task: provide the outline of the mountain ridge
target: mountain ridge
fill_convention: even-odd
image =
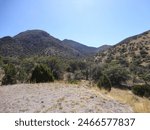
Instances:
[[[87,56],[96,54],[98,48],[92,47],[87,46],[75,41],[71,40],[64,39],[63,41],[59,40],[59,39],[52,36],[48,33],[42,30],[38,30],[36,29],[34,30],[29,30],[22,32],[18,34],[13,37],[8,36],[1,38],[0,39],[0,53],[1,55],[6,57],[9,56],[25,56],[36,55],[40,55],[45,56],[43,55],[50,56],[52,55],[57,56],[75,58],[85,57]]]

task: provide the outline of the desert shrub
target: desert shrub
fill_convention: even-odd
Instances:
[[[135,66],[139,66],[140,65],[142,61],[141,60],[143,59],[139,58],[133,58],[132,61]]]
[[[69,64],[68,69],[67,67],[67,72],[72,72],[73,73],[78,70],[83,70],[87,69],[88,66],[86,62],[82,61],[71,61]]]
[[[133,62],[131,65],[130,63],[129,69],[131,72],[137,75],[141,75],[141,74],[145,73],[145,69],[141,66],[135,65]]]
[[[8,64],[19,65],[20,64],[20,60],[16,57],[6,57],[4,58],[3,56],[3,62],[6,66]]]
[[[132,92],[137,95],[143,97],[150,97],[150,86],[148,85],[136,85],[132,87]]]
[[[98,65],[96,66],[95,66],[91,69],[91,73],[92,81],[93,79],[96,83],[100,78],[101,75],[102,77],[102,67]]]
[[[78,68],[81,70],[83,70],[87,68],[87,63],[83,61],[78,61]]]
[[[75,80],[79,80],[84,79],[84,75],[83,75],[82,71],[78,70],[80,71],[75,71],[74,74]]]
[[[37,65],[34,69],[32,73],[32,75],[30,81],[31,82],[38,83],[49,82],[53,82],[54,80],[54,78],[50,69],[45,65]]]
[[[121,49],[121,53],[125,53],[127,51],[125,47],[124,47]]]
[[[150,72],[146,72],[148,73],[145,73],[140,76],[144,81],[146,85],[148,85],[150,81]]]
[[[81,71],[84,78],[82,79],[89,80],[89,69],[88,68],[86,69]]]
[[[97,85],[100,89],[103,88],[108,91],[111,91],[111,86],[112,88],[111,82],[107,76],[103,74],[100,78],[100,79],[97,84]]]
[[[67,72],[69,72],[74,73],[77,69],[78,71],[78,63],[75,61],[71,61],[69,64],[68,69],[67,67]]]
[[[148,53],[146,50],[142,49],[141,51],[140,49],[140,53],[143,58],[145,58]]]
[[[126,69],[121,67],[122,66],[117,65],[113,66],[108,66],[110,67],[104,70],[104,74],[108,76],[108,77],[111,82],[112,86],[114,86],[121,87],[121,83],[124,82],[129,79],[129,73]]]
[[[70,73],[66,73],[65,78],[65,80],[69,83],[73,84],[77,84],[79,82],[75,79],[75,75],[76,74],[72,73],[68,72]]]
[[[64,74],[64,79],[65,81],[74,80],[74,74],[69,72],[69,73]]]
[[[62,70],[64,69],[64,64],[62,60],[61,61],[58,57],[44,56],[45,57],[41,56],[39,57],[34,57],[32,58],[35,64],[43,64],[47,66],[51,69],[52,75],[53,73],[54,78],[58,80],[63,78]]]
[[[9,64],[4,67],[5,75],[2,79],[2,85],[15,84],[17,82],[16,77],[17,72],[15,66],[13,64]]]
[[[110,63],[112,60],[112,58],[111,57],[107,57],[105,60],[106,63]]]
[[[53,75],[56,80],[57,78],[57,80],[62,78],[62,67],[61,69],[62,65],[60,68],[60,64],[58,60],[59,59],[53,58],[50,59],[46,62],[48,63],[46,63],[51,70]]]
[[[22,83],[26,82],[28,80],[28,76],[24,69],[22,68],[21,67],[18,71],[17,78],[18,81]]]
[[[0,55],[0,66],[4,65],[3,64],[3,59]]]
[[[21,68],[23,68],[24,69],[26,73],[30,74],[34,68],[35,64],[35,60],[34,62],[33,58],[27,58],[23,59],[23,60],[21,64]]]
[[[124,58],[122,57],[120,57],[118,62],[123,66],[128,67],[129,65],[128,61]]]

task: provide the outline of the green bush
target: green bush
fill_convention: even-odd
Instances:
[[[32,71],[35,65],[35,62],[37,62],[32,59],[34,58],[27,58],[23,59],[23,61],[21,63],[21,68],[23,68],[24,69],[26,73],[30,74]]]
[[[76,71],[75,70],[74,75],[75,80],[79,80],[84,79],[84,76],[82,72],[80,71]]]
[[[0,65],[1,67],[3,63],[3,59],[0,55]]]
[[[97,85],[100,89],[103,88],[108,91],[111,91],[111,86],[112,88],[111,82],[107,76],[103,74],[103,76],[101,76],[99,81],[98,81]]]
[[[9,64],[5,66],[4,71],[5,71],[5,75],[2,79],[2,85],[15,84],[17,83],[16,76],[17,72],[15,66],[13,64]]]
[[[56,58],[51,58],[46,61],[47,66],[51,69],[52,75],[53,73],[54,78],[58,80],[62,78],[62,69],[63,67],[61,62]],[[61,63],[61,67],[60,65]]]
[[[129,65],[128,61],[124,58],[122,57],[120,57],[118,62],[123,66],[126,67],[130,66]]]
[[[67,72],[69,72],[73,73],[80,68],[78,68],[78,63],[74,61],[72,61],[71,63],[70,61],[68,68],[67,67]]]
[[[116,65],[115,66],[111,66],[105,70],[104,69],[104,74],[108,76],[108,77],[111,82],[112,86],[117,86],[121,87],[121,83],[124,82],[129,79],[129,73],[126,69],[121,67],[122,66]]]
[[[148,53],[146,50],[142,49],[140,52],[140,53],[143,59],[144,58],[145,58]]]
[[[87,69],[87,65],[86,62],[82,61],[71,61],[69,64],[68,68],[67,69],[66,68],[67,72],[71,72],[74,73],[74,72],[79,70],[83,70]]]
[[[28,76],[24,69],[23,68],[19,68],[18,70],[17,79],[20,83],[23,83],[27,81],[28,80]]]
[[[133,93],[139,96],[144,97],[150,97],[150,86],[148,85],[135,85],[134,87],[133,85],[132,91]]]
[[[37,65],[33,71],[32,74],[30,81],[31,82],[37,83],[52,82],[54,81],[54,78],[50,69],[45,65]]]
[[[97,65],[98,66],[94,66],[91,70],[91,74],[92,80],[96,81],[95,82],[99,81],[100,77],[101,75],[102,77],[102,72],[103,68],[102,67]]]
[[[146,85],[148,85],[150,81],[150,72],[146,72],[148,73],[144,73],[141,77],[144,81]]]

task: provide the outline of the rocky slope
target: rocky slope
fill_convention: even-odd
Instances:
[[[95,54],[97,52],[97,48],[91,47],[86,46],[80,43],[70,40],[64,40],[62,41],[52,36],[46,32],[41,30],[27,30],[27,31],[19,33],[19,34],[13,37],[8,36],[1,38],[0,39],[0,55],[5,56],[15,57],[22,56],[31,56],[35,55],[50,56],[59,56],[69,58],[80,58]]]
[[[108,63],[114,60],[118,60],[121,64],[123,64],[127,66],[133,63],[140,65],[144,67],[146,67],[150,66],[150,31],[147,31],[141,34],[130,37],[122,41],[105,51],[101,52],[96,55],[95,60],[98,62],[104,63]]]
[[[71,40],[66,39],[62,41],[62,45],[63,44],[73,49],[77,50],[80,54],[89,55],[95,54],[97,52],[98,48],[94,47],[90,47],[77,42],[72,40]]]

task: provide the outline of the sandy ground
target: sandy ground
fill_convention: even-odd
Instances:
[[[50,113],[54,112],[59,113],[65,113],[65,112],[70,113],[85,112],[83,113],[110,112],[117,112],[115,113],[124,112],[132,112],[132,108],[127,105],[114,100],[99,92],[96,89],[90,88],[85,85],[76,85],[61,83],[46,83],[44,84],[20,84],[16,85],[0,86],[0,112],[3,113],[27,113],[31,112],[38,113]]]

